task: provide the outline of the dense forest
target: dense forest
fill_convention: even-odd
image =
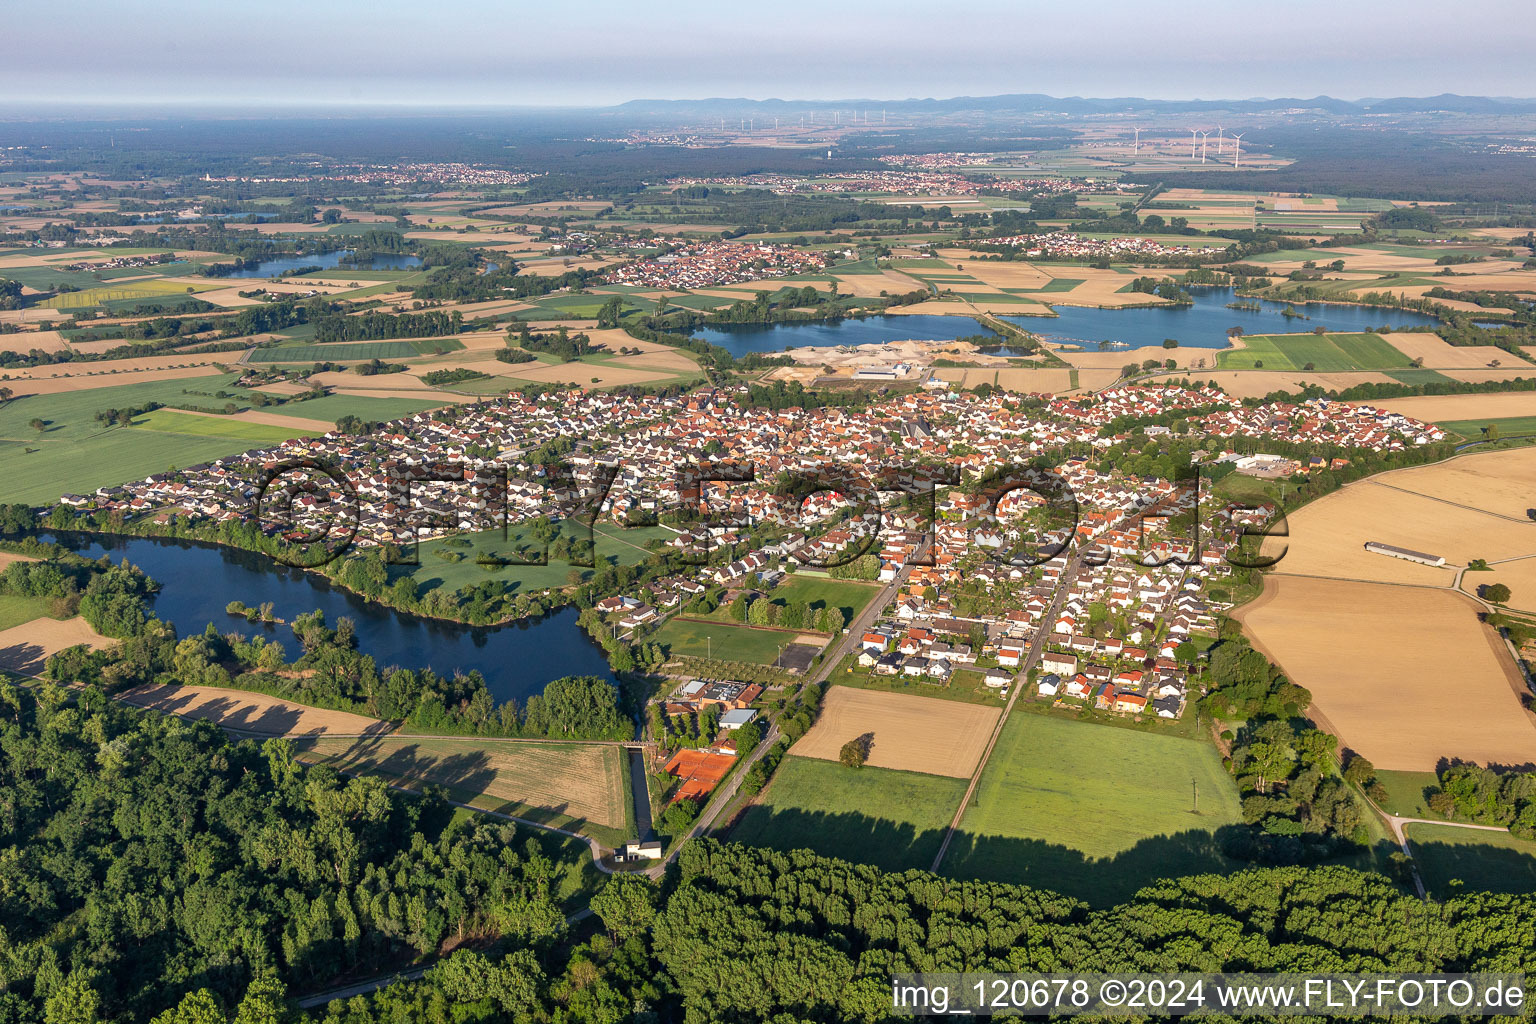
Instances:
[[[890,1020],[888,975],[902,971],[1275,971],[1522,971],[1536,961],[1533,897],[1466,893],[1442,903],[1417,900],[1383,877],[1339,868],[1276,868],[1162,881],[1102,912],[1048,891],[913,872],[889,873],[801,852],[779,853],[702,839],[688,844],[658,885],[638,876],[614,876],[590,898],[600,928],[573,937],[561,901],[574,893],[570,853],[509,825],[454,814],[436,794],[402,796],[380,782],[297,765],[286,742],[230,742],[212,726],[117,706],[98,691],[26,690],[0,683],[0,1017],[18,1024],[163,1020],[165,1024],[543,1021],[576,1022],[829,1022]],[[348,973],[367,976],[434,953],[445,957],[425,976],[301,1015],[284,998],[323,988]]]
[[[542,956],[566,932],[561,898],[576,854],[510,824],[458,815],[437,795],[402,797],[378,779],[345,779],[329,768],[299,766],[285,741],[232,743],[213,725],[124,708],[92,688],[72,703],[62,688],[24,689],[0,681],[0,1017],[15,1022],[147,1021],[195,989],[212,1006],[239,1007],[243,1021],[283,1020],[282,994],[321,985],[348,971],[389,968],[463,941],[498,935]]]

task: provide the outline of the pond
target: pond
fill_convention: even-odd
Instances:
[[[64,532],[39,535],[43,541],[56,541],[88,557],[128,558],[163,586],[152,602],[157,617],[174,624],[180,637],[202,631],[210,621],[222,631],[261,632],[283,643],[290,659],[299,655],[298,645],[289,625],[252,625],[224,610],[228,602],[236,599],[252,607],[271,601],[276,616],[290,623],[299,615],[321,609],[332,627],[342,615],[354,620],[360,651],[373,656],[379,667],[427,668],[448,676],[455,670],[479,670],[496,700],[525,700],[554,679],[566,675],[593,675],[614,681],[602,650],[578,625],[576,608],[562,609],[534,623],[491,627],[472,627],[401,613],[337,588],[318,575],[280,566],[263,556],[220,546],[183,541]]]
[[[1000,317],[1051,342],[1073,343],[1092,350],[1102,342],[1111,342],[1115,348],[1161,347],[1166,338],[1175,338],[1181,347],[1219,349],[1227,347],[1227,330],[1241,326],[1246,334],[1302,333],[1321,326],[1336,332],[1356,332],[1378,327],[1438,326],[1441,321],[1429,315],[1387,308],[1326,303],[1288,303],[1240,298],[1232,288],[1197,286],[1188,289],[1194,301],[1192,306],[1103,309],[1056,305],[1057,317],[1006,316]],[[1259,308],[1229,309],[1227,304],[1236,302]],[[1283,313],[1288,307],[1303,316],[1287,317]]]
[[[780,353],[786,348],[803,346],[826,347],[883,343],[906,340],[943,341],[969,335],[1001,337],[973,317],[924,314],[885,315],[829,321],[801,321],[765,324],[723,324],[695,329],[694,336],[724,348],[737,357],[753,353]]]

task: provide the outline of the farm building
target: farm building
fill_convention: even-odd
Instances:
[[[1445,565],[1445,557],[1398,547],[1380,542],[1371,541],[1364,544],[1365,550],[1434,567],[1440,567]]]

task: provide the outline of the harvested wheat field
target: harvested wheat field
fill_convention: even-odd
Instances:
[[[921,282],[896,271],[886,270],[876,274],[856,274],[836,275],[840,294],[861,297],[877,297],[883,292],[893,295],[908,293],[926,288]],[[815,284],[819,286],[819,282],[808,282]]]
[[[1536,392],[1507,392],[1503,393],[1432,396],[1375,400],[1356,403],[1400,413],[1428,422],[1439,422],[1536,416]]]
[[[1513,361],[1506,358],[1504,366],[1496,368],[1487,368],[1479,370],[1466,370],[1450,369],[1438,371],[1455,380],[1474,383],[1513,380],[1519,378],[1530,378],[1536,374],[1529,365],[1508,365]]]
[[[13,377],[5,383],[16,396],[76,392],[127,384],[205,376],[220,376],[221,372],[211,365],[159,370],[127,371],[119,373],[90,373],[74,376],[60,376],[29,378]],[[99,366],[112,364],[87,363],[79,365]]]
[[[1265,539],[1262,550],[1267,555],[1285,554],[1275,570],[1288,575],[1447,587],[1452,585],[1457,568],[1478,557],[1493,561],[1536,553],[1536,522],[1516,520],[1401,488],[1426,478],[1404,478],[1393,472],[1353,483],[1288,515],[1289,537]],[[1446,565],[1437,567],[1364,550],[1365,543],[1373,541],[1445,558]]]
[[[42,672],[49,657],[66,648],[82,644],[94,649],[102,649],[116,642],[95,631],[83,618],[77,616],[66,620],[39,618],[0,632],[0,668],[26,675],[36,675]]]
[[[208,720],[233,731],[278,735],[320,736],[330,734],[353,735],[383,733],[393,729],[390,723],[352,713],[315,708],[260,693],[229,688],[149,684],[115,694],[117,699],[139,707],[150,708],[188,718]]]
[[[1410,358],[1423,358],[1423,367],[1431,369],[1479,369],[1487,367],[1493,360],[1508,364],[1511,360],[1510,354],[1495,346],[1451,346],[1435,334],[1411,332],[1398,332],[1380,335],[1383,339]]]
[[[1296,682],[1312,691],[1315,708],[1347,747],[1364,755],[1380,770],[1431,772],[1444,757],[1499,765],[1536,762],[1536,726],[1515,695],[1523,687],[1513,663],[1494,633],[1476,619],[1477,606],[1464,596],[1444,590],[1271,575],[1261,596],[1235,613],[1258,647]]]
[[[793,754],[836,761],[843,744],[869,733],[874,737],[867,761],[870,766],[965,778],[975,773],[987,741],[1001,713],[1000,709],[953,701],[833,685],[827,692],[817,724],[790,750]]]
[[[1530,522],[1528,510],[1536,506],[1536,448],[1529,447],[1467,455],[1433,466],[1411,468],[1374,477],[1397,488],[1475,508],[1522,522]],[[1536,522],[1530,528],[1532,534],[1531,553],[1536,555]],[[1535,396],[1526,396],[1530,402]]]
[[[430,783],[450,788],[456,800],[543,821],[551,815],[620,830],[627,822],[629,797],[622,748],[612,745],[393,736],[359,738],[315,738],[295,742],[295,749],[304,760],[328,763],[342,770],[377,773],[410,788]]]

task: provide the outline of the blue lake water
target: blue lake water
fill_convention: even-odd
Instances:
[[[1053,342],[1074,343],[1093,350],[1102,342],[1116,342],[1115,348],[1161,347],[1166,338],[1176,338],[1182,347],[1226,348],[1228,329],[1241,326],[1247,334],[1300,333],[1321,326],[1331,331],[1351,332],[1380,327],[1436,326],[1438,319],[1420,313],[1385,308],[1321,303],[1281,303],[1239,298],[1232,288],[1192,287],[1193,306],[1103,309],[1055,305],[1056,317],[1009,315],[1000,318]],[[740,356],[750,353],[776,353],[790,347],[855,345],[906,340],[941,341],[974,334],[996,335],[973,317],[916,314],[877,316],[837,321],[808,321],[767,324],[714,325],[696,329],[694,335]],[[1259,310],[1226,308],[1233,301],[1258,302]],[[1284,317],[1281,312],[1289,307],[1306,317]]]
[[[297,256],[285,256],[264,260],[251,267],[247,267],[226,276],[233,278],[267,278],[304,267],[319,267],[323,269],[331,269],[337,267],[343,257],[349,254],[351,250],[340,249],[334,251]]]
[[[417,268],[423,264],[419,256],[401,253],[375,253],[367,263],[359,265],[368,269],[379,270],[389,270]]]
[[[348,249],[339,249],[334,251],[297,256],[285,256],[264,260],[252,267],[245,268],[227,276],[234,278],[269,278],[304,267],[318,267],[325,270],[341,267],[341,261],[353,251]],[[368,263],[356,265],[355,269],[389,270],[421,267],[421,257],[413,255],[398,253],[376,253]],[[349,264],[341,270],[352,269],[353,265]]]
[[[252,607],[272,601],[275,615],[290,623],[299,615],[321,609],[332,627],[342,615],[354,620],[360,651],[372,655],[379,666],[426,667],[448,676],[456,669],[480,671],[497,701],[539,694],[548,682],[565,675],[593,675],[614,681],[602,651],[579,627],[575,608],[562,609],[534,623],[481,628],[403,614],[336,588],[317,575],[279,566],[261,555],[210,545],[179,541],[77,533],[41,534],[44,541],[57,541],[89,557],[128,558],[163,586],[152,607],[160,619],[174,624],[180,636],[201,632],[210,621],[222,631],[261,632],[283,643],[290,659],[301,651],[289,625],[252,625],[224,610],[226,602],[237,599]]]
[[[847,346],[908,340],[940,341],[978,334],[1000,337],[973,317],[914,314],[910,315],[887,315],[832,321],[806,321],[770,324],[743,324],[717,325],[695,329],[694,336],[726,349],[735,357],[755,353],[776,353],[790,347],[811,346],[824,347]]]
[[[1181,347],[1221,349],[1227,347],[1227,330],[1241,326],[1246,334],[1300,333],[1321,326],[1331,331],[1352,332],[1377,327],[1437,326],[1440,320],[1423,314],[1386,308],[1319,303],[1281,303],[1241,298],[1231,288],[1193,287],[1189,289],[1194,302],[1192,306],[1115,309],[1056,306],[1057,317],[1003,316],[1008,321],[1053,342],[1075,342],[1091,349],[1105,341],[1118,342],[1129,348],[1161,346],[1166,338],[1177,339]],[[1260,310],[1228,309],[1228,302],[1259,302]],[[1308,319],[1284,317],[1281,312],[1289,306]]]

